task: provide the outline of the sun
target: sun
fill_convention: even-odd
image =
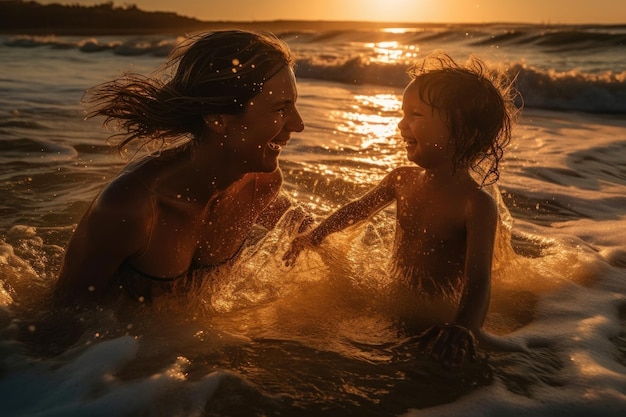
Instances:
[[[425,0],[421,1],[417,0],[364,0],[360,2],[360,6],[370,16],[368,20],[386,22],[408,22],[418,20],[424,21],[424,16],[429,15],[429,10],[437,4],[434,0]]]

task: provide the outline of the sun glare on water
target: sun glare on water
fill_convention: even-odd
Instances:
[[[366,43],[364,46],[372,50],[373,54],[370,58],[371,62],[392,63],[398,63],[415,58],[419,52],[419,46],[415,45],[401,45],[395,41],[386,41],[388,42]]]
[[[361,150],[366,150],[374,147],[378,153],[386,153],[383,149],[393,148],[394,139],[397,135],[397,125],[400,119],[399,111],[401,107],[400,98],[393,94],[376,94],[372,95],[355,95],[354,111],[339,111],[332,117],[337,120],[336,129],[351,138],[353,146]]]
[[[414,32],[418,30],[414,28],[396,27],[390,27],[382,29],[382,32],[396,34],[404,34],[410,32]]]

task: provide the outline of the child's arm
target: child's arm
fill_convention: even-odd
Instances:
[[[490,294],[492,260],[498,219],[497,207],[494,200],[487,193],[480,193],[478,198],[470,205],[467,220],[467,249],[465,263],[465,287],[455,322],[459,325],[466,327],[477,335],[480,333],[489,306]]]
[[[490,295],[491,269],[494,243],[498,217],[496,204],[491,197],[484,193],[479,193],[469,206],[466,223],[467,237],[467,244],[465,266],[465,285],[458,312],[453,323],[433,327],[426,331],[421,337],[420,345],[423,349],[430,346],[431,356],[439,360],[446,366],[458,366],[467,358],[476,359],[476,336],[481,337],[482,333],[482,326],[488,310]]]
[[[385,177],[377,186],[362,197],[347,204],[336,211],[332,214],[313,230],[297,237],[293,240],[288,250],[282,258],[287,266],[293,265],[300,252],[307,246],[318,246],[324,239],[328,235],[342,230],[365,220],[392,202],[395,197],[395,193],[394,180],[396,176],[393,171]]]

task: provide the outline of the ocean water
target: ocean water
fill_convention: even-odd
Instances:
[[[289,43],[298,58],[299,108],[307,128],[294,136],[280,158],[288,194],[318,220],[370,188],[392,168],[408,163],[396,128],[408,64],[439,48],[462,60],[472,53],[515,76],[525,105],[503,162],[501,180],[491,191],[500,201],[501,222],[494,261],[492,299],[485,327],[499,346],[481,350],[478,362],[448,371],[417,352],[414,334],[396,322],[397,312],[428,316],[429,303],[398,299],[388,270],[394,222],[394,206],[387,209],[368,222],[331,237],[317,252],[304,252],[293,269],[284,267],[280,258],[294,232],[293,212],[288,212],[274,231],[257,230],[233,267],[207,276],[197,291],[173,299],[159,299],[151,306],[110,307],[79,314],[51,310],[47,300],[70,232],[94,196],[126,162],[106,145],[108,134],[96,119],[85,121],[80,100],[85,89],[128,71],[149,72],[159,66],[179,39],[175,36],[75,37],[0,37],[0,378],[0,415],[5,416],[580,416],[622,416],[626,408],[626,26],[432,25],[399,28],[327,30],[274,30]]]

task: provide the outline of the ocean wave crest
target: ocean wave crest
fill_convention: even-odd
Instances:
[[[102,41],[93,37],[75,40],[70,40],[52,35],[48,36],[41,36],[19,35],[7,39],[4,43],[6,46],[27,48],[42,47],[46,46],[54,48],[75,49],[88,53],[95,52],[110,51],[117,55],[129,56],[148,55],[159,57],[166,57],[179,42],[182,38],[163,38],[158,36],[147,38],[133,38],[122,41],[118,40],[114,40]]]
[[[544,70],[521,63],[515,63],[508,70],[510,75],[516,77],[517,88],[521,92],[526,107],[560,110],[571,110],[598,113],[621,114],[626,112],[626,71],[616,72],[609,71],[597,74],[586,73],[576,70],[560,72],[551,69]]]
[[[280,36],[292,46],[298,61],[296,72],[299,77],[348,84],[372,84],[403,88],[409,81],[407,70],[413,60],[422,53],[418,47],[411,47],[427,39],[447,42],[446,50],[452,51],[466,44],[493,47],[508,44],[533,44],[537,47],[550,47],[549,53],[561,52],[573,49],[583,50],[587,46],[610,48],[608,54],[591,58],[581,62],[602,61],[602,56],[614,57],[616,52],[621,51],[626,43],[626,27],[619,26],[611,30],[595,31],[590,28],[563,28],[559,29],[520,25],[512,27],[475,27],[470,29],[455,27],[442,27],[425,30],[412,30],[401,33],[334,31],[319,32],[299,31],[286,32]],[[613,63],[595,68],[591,63],[585,70],[579,69],[559,70],[552,68],[542,68],[536,63],[531,65],[519,59],[508,64],[498,63],[493,65],[505,66],[510,76],[516,79],[516,85],[527,107],[569,111],[616,114],[626,113],[626,70],[622,70],[620,60],[615,61],[614,71],[601,68],[612,68]],[[180,37],[155,35],[143,37],[126,37],[121,40],[101,40],[93,38],[75,39],[58,38],[54,36],[15,36],[4,41],[7,46],[28,48],[46,46],[57,48],[73,48],[86,53],[109,51],[116,55],[129,57],[143,55],[166,57],[180,41]],[[371,48],[364,47],[369,41],[382,40],[395,44],[389,48],[399,48],[401,59],[381,60]]]
[[[520,93],[525,107],[569,111],[580,111],[594,113],[621,114],[626,113],[626,71],[616,72],[590,73],[574,70],[560,72],[552,69],[547,70],[519,62],[510,64],[504,69],[515,82],[515,86]],[[298,77],[352,84],[369,84],[404,87],[410,80],[407,74],[408,67],[405,63],[397,64],[369,61],[361,56],[343,61],[327,59],[305,59],[298,62],[297,73]]]

